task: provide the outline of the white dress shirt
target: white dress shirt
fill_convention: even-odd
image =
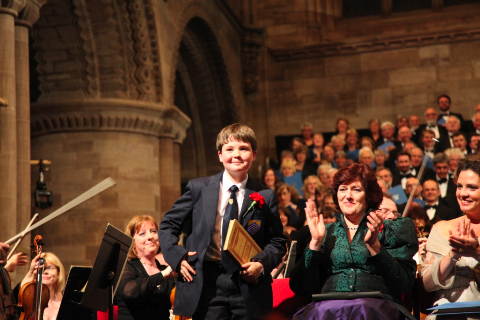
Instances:
[[[236,196],[238,205],[239,215],[242,207],[243,200],[245,196],[246,187],[246,183],[248,179],[248,174],[246,179],[239,183],[236,183],[226,170],[223,173],[223,174],[219,189],[219,196],[217,206],[215,223],[214,227],[214,231],[212,235],[212,239],[206,253],[206,259],[216,261],[220,260],[221,256],[221,246],[223,217],[231,194],[229,190],[231,186],[235,185],[240,189],[236,192]]]

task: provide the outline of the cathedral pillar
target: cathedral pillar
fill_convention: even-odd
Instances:
[[[51,170],[47,176],[47,183],[54,195],[54,208],[58,207],[107,177],[112,177],[116,182],[115,186],[51,222],[41,228],[45,235],[46,242],[50,243],[49,250],[56,252],[66,264],[92,264],[102,235],[108,222],[122,229],[132,216],[142,214],[154,215],[159,221],[165,209],[171,205],[171,200],[179,196],[180,173],[178,145],[184,140],[190,120],[175,107],[162,105],[157,103],[122,99],[105,99],[101,98],[37,103],[32,108],[32,158],[52,160]]]
[[[17,225],[17,178],[16,111],[16,96],[15,67],[15,19],[19,11],[25,6],[25,1],[16,0],[18,1],[4,1],[0,2],[0,38],[2,38],[0,60],[0,181],[2,185],[3,192],[0,193],[0,241],[4,241],[15,234]]]
[[[40,8],[45,2],[31,0],[26,2],[26,6],[19,14],[15,22],[15,66],[16,104],[17,158],[17,231],[23,230],[28,223],[31,217],[31,196],[30,143],[30,85],[29,62],[29,30],[39,17]],[[29,251],[25,248],[29,248],[28,241],[24,241],[22,245],[24,253]]]

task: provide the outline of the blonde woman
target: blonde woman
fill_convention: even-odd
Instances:
[[[59,258],[54,254],[50,252],[46,252],[38,255],[31,262],[29,270],[21,283],[20,287],[29,282],[33,281],[36,277],[40,257],[44,258],[44,271],[42,275],[42,283],[46,285],[48,288],[50,296],[47,307],[44,309],[43,320],[55,320],[57,316],[62,298],[66,280],[65,275],[65,269]]]
[[[284,159],[281,164],[280,171],[280,180],[285,183],[295,188],[295,189],[299,194],[303,195],[302,189],[303,185],[302,174],[301,172],[296,171],[296,161],[291,159]]]
[[[148,319],[169,319],[169,311],[171,307],[170,300],[170,294],[174,284],[173,273],[171,267],[167,265],[161,253],[159,253],[160,245],[158,234],[158,225],[156,221],[152,216],[146,215],[141,215],[132,217],[124,231],[133,238],[133,244],[128,256],[128,260],[118,289],[116,299],[119,306],[119,320]]]
[[[320,180],[317,176],[311,175],[304,180],[303,193],[304,191],[304,197],[306,200],[310,199],[315,200],[315,194],[320,193],[323,186]]]

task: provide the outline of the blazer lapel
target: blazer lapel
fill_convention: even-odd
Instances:
[[[219,190],[221,177],[223,172],[219,173],[219,174],[212,176],[202,195],[203,199],[203,214],[205,217],[207,226],[208,234],[209,236],[213,232],[216,219],[218,202],[219,196]]]

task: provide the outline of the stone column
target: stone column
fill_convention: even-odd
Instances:
[[[15,60],[16,104],[16,128],[17,134],[16,138],[17,152],[16,160],[17,162],[17,192],[16,233],[24,229],[31,218],[31,194],[30,151],[30,93],[29,56],[29,31],[33,24],[38,20],[40,8],[43,4],[34,0],[28,0],[26,4],[25,8],[20,12],[15,22]],[[17,251],[29,252],[30,245],[30,235],[27,234]],[[15,278],[18,280],[25,274],[27,266],[18,271]]]
[[[5,106],[0,107],[0,179],[3,191],[0,195],[0,241],[3,241],[15,234],[17,225],[17,178],[16,111],[15,52],[15,18],[20,10],[24,7],[26,1],[4,1],[0,2],[0,38],[2,39],[0,59],[0,98],[5,101]]]
[[[162,105],[154,103],[120,99],[86,99],[75,101],[44,102],[32,106],[32,158],[47,158],[52,160],[52,166],[47,178],[47,185],[54,195],[54,207],[51,211],[65,203],[107,177],[111,177],[117,182],[115,186],[51,222],[41,228],[49,250],[58,254],[67,267],[71,264],[91,265],[107,223],[111,223],[122,230],[132,216],[140,214],[148,214],[160,219],[164,203],[179,196],[180,172],[179,168],[180,158],[175,146],[182,142],[191,121],[175,107]]]

